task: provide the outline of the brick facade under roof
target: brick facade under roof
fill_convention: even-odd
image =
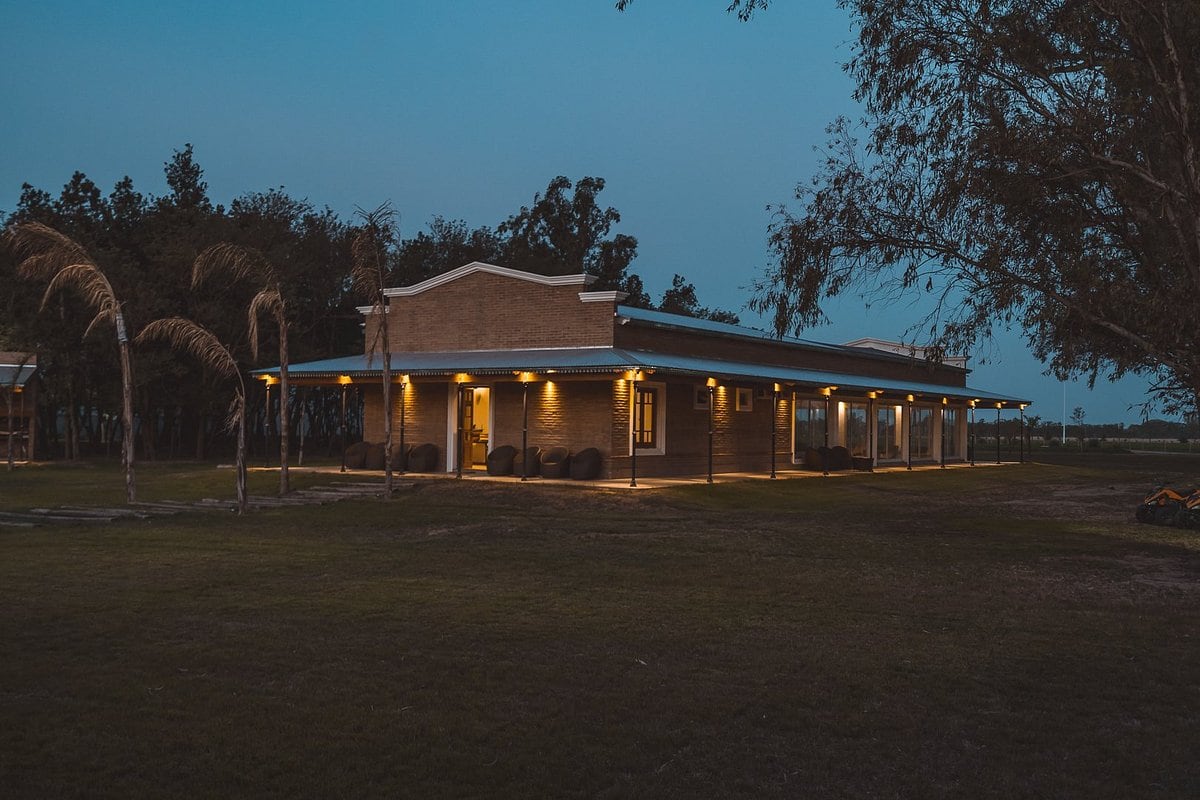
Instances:
[[[852,447],[874,459],[961,460],[966,457],[966,411],[976,402],[1012,408],[1023,401],[966,386],[967,369],[886,351],[778,337],[753,329],[620,305],[622,293],[593,291],[586,275],[540,276],[476,262],[416,285],[386,290],[394,381],[392,416],[394,444],[403,418],[406,445],[436,444],[439,471],[454,470],[461,447],[465,469],[480,463],[487,452],[501,445],[521,446],[526,409],[530,447],[598,448],[603,458],[602,477],[630,477],[636,467],[630,453],[635,378],[655,415],[653,441],[637,451],[637,475],[698,475],[708,470],[763,472],[812,459],[809,450],[821,444]],[[378,442],[384,437],[378,352],[291,366],[294,385],[351,382],[363,392],[365,439]],[[367,349],[379,345],[374,336],[378,312],[364,307]],[[457,420],[458,398],[471,398],[471,424]],[[809,420],[801,438],[801,414],[821,416],[819,436]],[[887,432],[887,447],[876,441]]]

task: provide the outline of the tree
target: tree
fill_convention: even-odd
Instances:
[[[1084,448],[1085,434],[1084,422],[1086,413],[1083,407],[1077,406],[1072,410],[1071,421],[1077,426],[1079,437],[1081,450]]]
[[[558,275],[586,273],[597,277],[592,289],[625,291],[630,296],[626,302],[645,307],[650,305],[640,279],[628,269],[637,253],[637,239],[625,234],[615,234],[611,239],[607,238],[612,226],[620,222],[620,213],[613,207],[600,207],[597,197],[606,185],[601,177],[584,177],[573,183],[568,177],[558,176],[550,182],[544,194],[537,193],[531,206],[525,207],[498,226],[497,232],[503,239],[502,257],[506,264],[527,271],[548,275]]]
[[[225,378],[236,378],[235,396],[230,408],[226,424],[227,430],[237,427],[237,441],[235,477],[238,513],[245,514],[247,506],[245,446],[246,396],[245,383],[236,360],[230,351],[212,332],[190,320],[179,318],[166,318],[150,322],[139,334],[136,340],[140,343],[156,340],[165,341],[174,349],[189,353],[207,369]]]
[[[766,9],[769,5],[769,0],[731,0],[726,9],[728,13],[736,13],[741,21],[748,21],[756,11]],[[617,0],[615,7],[620,11],[624,11],[632,2],[632,0]]]
[[[711,309],[700,306],[694,285],[686,281],[680,274],[674,274],[672,283],[672,287],[665,291],[658,309],[666,312],[737,325],[740,321],[738,316],[732,312],[718,309]]]
[[[942,349],[968,348],[998,325],[1019,324],[1036,353],[1059,375],[1142,374],[1152,378],[1155,395],[1169,410],[1196,406],[1200,379],[1200,146],[1200,3],[1174,0],[840,0],[853,16],[858,42],[846,68],[857,84],[856,97],[865,104],[865,145],[860,149],[855,128],[845,119],[832,124],[825,164],[810,186],[798,187],[799,213],[779,209],[769,239],[778,260],[758,287],[752,309],[773,315],[778,331],[798,329],[822,319],[821,301],[850,290],[888,299],[923,297],[931,309],[920,325]]]
[[[363,222],[353,241],[351,276],[352,285],[371,305],[371,319],[375,322],[369,334],[373,337],[367,349],[369,361],[374,358],[377,349],[382,352],[382,391],[385,457],[385,491],[389,497],[393,489],[392,448],[391,365],[391,348],[389,335],[388,300],[386,293],[388,257],[398,238],[394,209],[386,203],[369,212],[358,209]]]
[[[279,338],[280,430],[280,496],[289,492],[289,398],[288,355],[289,323],[278,270],[258,249],[223,242],[206,248],[196,259],[192,272],[192,286],[196,287],[214,274],[226,273],[234,280],[250,279],[258,289],[249,304],[247,313],[251,354],[257,360],[259,348],[258,318],[261,313],[268,313],[275,323]],[[266,412],[270,418],[271,409],[267,407]]]
[[[48,300],[61,290],[73,289],[97,312],[84,333],[85,338],[98,324],[107,323],[114,325],[119,350],[122,385],[122,458],[125,470],[127,503],[137,500],[134,467],[132,394],[133,390],[132,356],[122,308],[107,278],[84,249],[72,239],[41,223],[28,221],[11,227],[6,236],[20,259],[19,271],[24,275],[48,281],[40,306],[44,309]]]
[[[492,263],[503,259],[502,243],[496,232],[486,226],[471,230],[463,220],[448,220],[441,216],[435,216],[429,224],[429,232],[420,231],[412,238],[401,242],[389,265],[389,282],[393,285],[412,285],[472,262]]]

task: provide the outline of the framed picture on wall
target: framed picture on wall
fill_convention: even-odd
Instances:
[[[753,390],[750,388],[736,388],[736,410],[747,412],[752,411],[753,399]]]
[[[710,410],[710,389],[705,385],[696,385],[694,388],[694,409],[699,410]]]

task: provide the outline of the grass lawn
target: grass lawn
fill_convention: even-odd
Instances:
[[[1200,478],[1200,459],[1132,457],[1113,461],[740,483],[634,493],[430,480],[391,499],[235,515],[201,514],[97,526],[0,530],[0,797],[260,796],[361,797],[1198,797],[1200,788],[1200,533],[1134,524],[1133,508],[1155,477]],[[119,468],[105,466],[32,468],[0,474],[0,507],[23,508],[48,503],[119,503],[124,488]],[[139,478],[145,498],[232,496],[232,474],[194,464],[143,467]],[[251,490],[269,492],[276,476],[257,474]]]

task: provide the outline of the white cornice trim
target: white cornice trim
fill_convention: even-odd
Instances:
[[[619,291],[604,291],[582,292],[578,294],[580,301],[585,303],[596,302],[610,302],[619,303],[625,300],[629,295],[627,292]]]
[[[416,295],[474,273],[482,272],[548,286],[588,285],[596,280],[595,276],[583,274],[547,276],[480,262],[474,262],[410,286],[384,289],[384,294],[389,297],[404,297]]]
[[[362,306],[356,307],[356,311],[365,316],[369,315],[375,311],[377,307],[374,305],[369,305],[367,306]],[[385,306],[385,313],[390,313],[390,307]]]

